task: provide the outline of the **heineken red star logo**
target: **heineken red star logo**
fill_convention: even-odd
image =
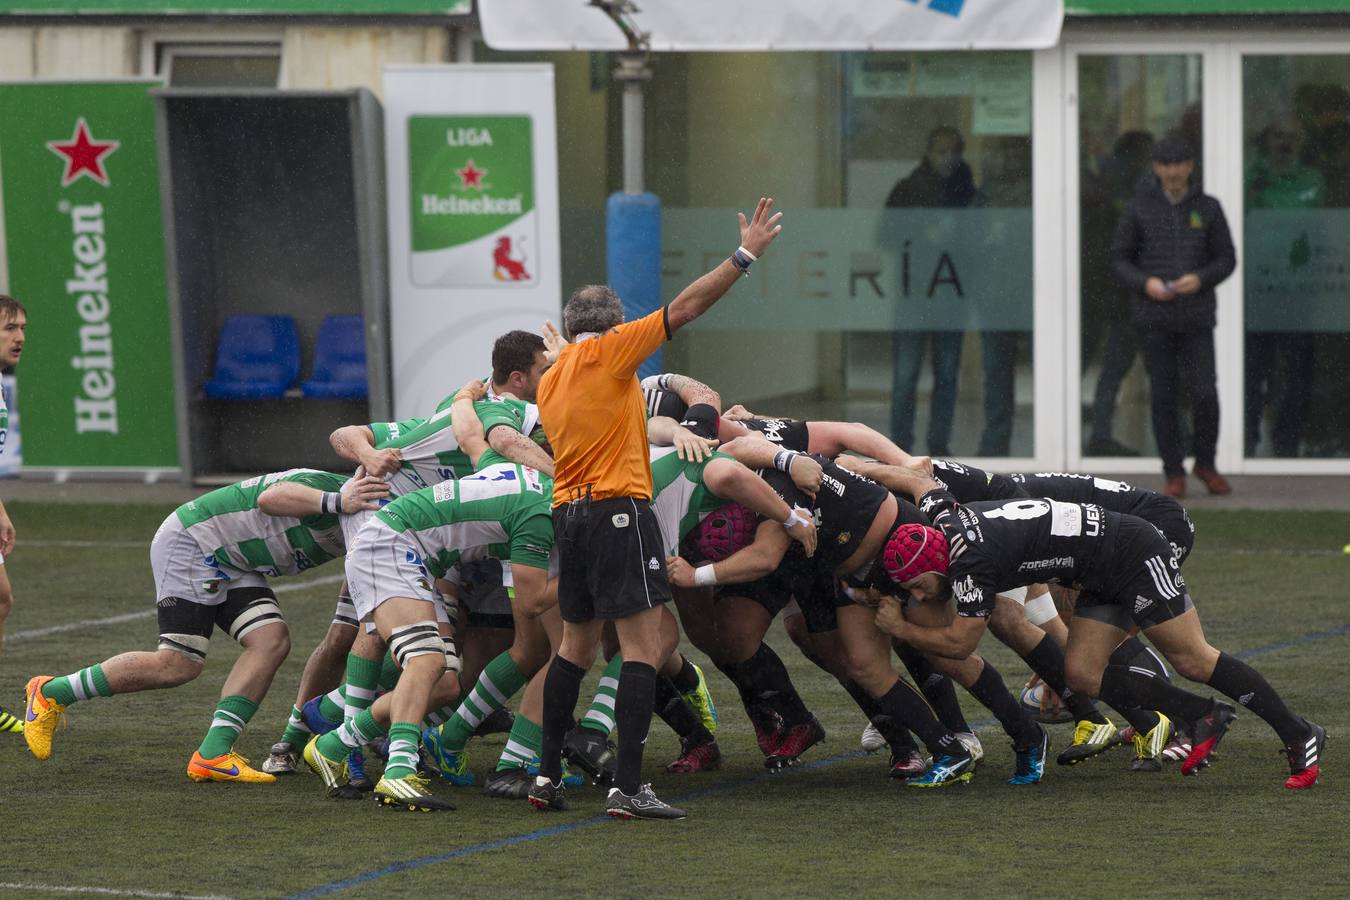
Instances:
[[[110,182],[104,167],[104,157],[118,149],[120,141],[97,141],[92,138],[86,120],[80,117],[69,141],[47,141],[47,148],[65,160],[62,186],[66,187],[82,176],[87,176],[103,186],[108,186]]]
[[[461,178],[461,189],[475,188],[481,190],[483,187],[482,180],[487,173],[487,170],[476,167],[475,163],[471,159],[466,162],[465,168],[455,170],[457,175]]]

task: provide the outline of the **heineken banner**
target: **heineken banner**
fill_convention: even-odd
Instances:
[[[544,319],[558,320],[560,281],[553,69],[550,65],[458,65],[385,68],[384,95],[389,224],[391,341],[395,416],[428,415],[443,398],[469,379],[489,371],[492,342],[502,333],[517,328],[538,332]]]
[[[27,306],[29,324],[23,361],[18,368],[23,410],[25,464],[31,467],[168,469],[178,465],[174,395],[153,106],[148,83],[32,83],[0,85],[0,172],[9,291]]]

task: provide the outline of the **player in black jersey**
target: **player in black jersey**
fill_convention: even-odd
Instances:
[[[1170,530],[1168,536],[1179,559],[1184,557],[1193,543],[1194,530],[1184,509],[1174,499],[1133,488],[1122,482],[1085,475],[1058,474],[1000,475],[949,460],[932,459],[932,474],[961,504],[1042,496],[1065,502],[1095,502],[1112,512],[1149,512]],[[990,617],[989,628],[1003,641],[1023,656],[1042,679],[1061,695],[1066,687],[1062,648],[1067,645],[1067,628],[1051,608],[1048,615],[1038,610],[1034,615],[1030,600],[1024,616],[1017,603],[1001,600]],[[1077,719],[1073,743],[1058,756],[1059,764],[1072,765],[1091,758],[1118,744],[1116,726],[1094,708],[1086,698],[1069,696],[1064,700]],[[1126,707],[1117,711],[1129,721],[1135,753],[1132,770],[1143,772],[1161,772],[1161,756],[1173,738],[1168,727],[1160,727],[1157,712]],[[1167,674],[1140,640],[1129,636],[1115,651],[1111,662],[1128,666],[1144,660],[1161,675]],[[864,463],[859,469],[870,476],[897,488],[904,486],[908,471]],[[1004,591],[999,596],[1008,598],[1012,591]],[[1177,749],[1186,745],[1178,737]],[[921,460],[916,470],[924,470]]]
[[[1150,671],[1110,663],[1110,657],[1133,621],[1182,675],[1223,692],[1267,721],[1284,742],[1291,771],[1285,788],[1308,788],[1317,782],[1326,731],[1291,712],[1265,678],[1249,665],[1209,645],[1169,543],[1154,526],[1135,516],[1111,512],[1091,503],[1068,503],[1040,498],[960,504],[934,480],[915,475],[906,489],[920,498],[920,506],[931,513],[938,528],[908,526],[892,535],[881,555],[888,578],[928,610],[956,598],[955,617],[943,626],[910,623],[894,598],[882,599],[877,616],[878,626],[928,652],[960,658],[972,652],[986,626],[996,593],[1011,586],[1042,580],[1079,586],[1081,590],[1070,632],[1066,661],[1070,688],[1120,706],[1135,706],[1159,710],[1193,724],[1194,744],[1181,769],[1184,776],[1197,773],[1236,717],[1233,706],[1182,691]]]
[[[809,625],[819,633],[837,630],[849,674],[875,703],[879,712],[902,724],[919,736],[933,755],[933,765],[925,774],[906,780],[911,785],[929,787],[969,780],[972,762],[970,754],[950,730],[941,724],[916,690],[897,677],[890,663],[890,639],[876,629],[870,609],[856,605],[839,590],[839,577],[853,573],[878,556],[885,541],[900,523],[925,520],[911,504],[900,502],[883,487],[820,458],[823,469],[822,486],[810,504],[817,522],[817,554],[808,561],[789,550],[786,557],[776,561],[741,551],[707,569],[707,574],[718,583],[751,582],[777,571],[801,604]],[[672,560],[668,566],[675,584],[693,581],[687,562]],[[805,502],[789,484],[766,474],[771,485],[798,504]],[[775,467],[783,468],[793,452],[779,449]],[[738,440],[766,444],[759,437],[745,437]],[[722,448],[733,453],[735,441]]]

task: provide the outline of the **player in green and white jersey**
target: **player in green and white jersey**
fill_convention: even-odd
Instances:
[[[50,756],[52,735],[66,707],[77,701],[182,685],[203,671],[211,634],[217,624],[244,648],[226,679],[209,731],[186,768],[193,781],[272,782],[274,777],[251,768],[232,746],[258,707],[289,650],[289,632],[267,578],[300,573],[344,555],[346,548],[339,521],[343,511],[374,507],[388,491],[381,480],[365,476],[353,480],[341,475],[302,468],[256,477],[209,493],[181,506],[161,524],[150,546],[160,641],[156,652],[128,652],[63,677],[37,676],[28,681],[25,736],[31,752],[43,761]]]
[[[0,368],[8,369],[18,364],[23,350],[26,334],[26,311],[21,303],[8,295],[0,294]],[[12,592],[3,558],[12,551],[15,541],[15,529],[4,507],[0,502],[0,649],[3,645],[5,621],[12,608]],[[23,732],[23,721],[0,706],[0,732]],[[3,453],[8,430],[9,413],[4,397],[0,393],[0,453]]]
[[[311,723],[303,714],[305,703],[330,691],[345,677],[340,693],[333,691],[324,707],[344,709],[344,719],[353,717],[372,702],[386,649],[376,634],[358,634],[357,621],[349,597],[341,596],[328,632],[308,657],[285,731],[273,745],[262,770],[276,775],[294,772],[300,750],[311,737]],[[456,440],[449,408],[439,408],[432,417],[340,427],[329,438],[334,450],[372,475],[388,479],[390,500],[442,481],[471,474],[475,468]],[[552,459],[524,435],[537,426],[537,411],[531,402],[546,366],[543,339],[528,332],[514,331],[497,338],[492,351],[492,387],[498,399],[476,404],[472,412],[503,457],[552,472]],[[354,538],[371,513],[343,519],[347,540]]]
[[[389,761],[375,792],[384,805],[427,811],[454,807],[430,794],[425,779],[416,774],[420,729],[427,712],[459,697],[459,658],[450,634],[450,623],[436,583],[460,563],[490,558],[512,562],[517,607],[537,615],[556,603],[556,581],[549,577],[554,537],[551,516],[551,480],[530,468],[511,463],[489,467],[467,478],[446,482],[403,496],[384,507],[364,526],[349,548],[346,566],[351,595],[360,621],[373,621],[403,673],[394,689],[340,728],[305,745],[304,758],[330,790],[340,786],[345,776],[345,755],[387,732],[389,740]]]

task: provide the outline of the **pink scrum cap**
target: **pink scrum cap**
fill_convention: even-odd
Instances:
[[[712,562],[719,562],[752,542],[758,522],[755,513],[748,508],[737,503],[727,503],[705,516],[696,528],[694,534],[694,543],[704,558]]]
[[[949,554],[948,543],[943,533],[933,528],[917,524],[903,524],[894,531],[885,545],[882,556],[884,568],[895,583],[902,585],[930,572],[945,576],[948,571]]]

